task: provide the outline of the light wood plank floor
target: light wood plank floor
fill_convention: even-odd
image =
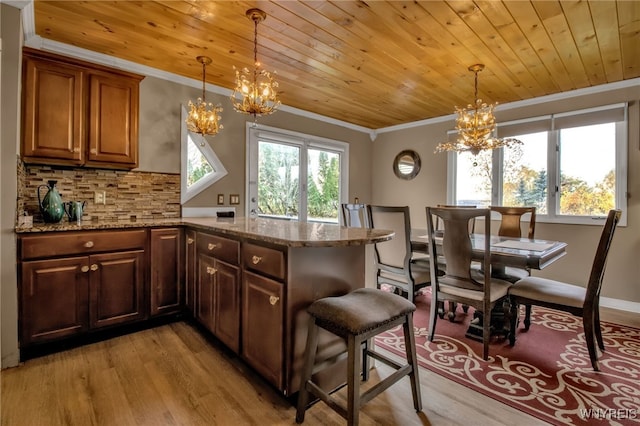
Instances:
[[[290,402],[257,376],[240,360],[186,322],[177,322],[27,361],[18,367],[3,370],[1,374],[1,424],[6,426],[105,425],[123,426],[130,425],[295,425],[295,409]],[[408,379],[404,379],[370,402],[361,411],[361,425],[495,425],[512,424],[541,425],[545,423],[428,371],[420,369],[424,411],[418,414],[413,410]],[[344,425],[344,420],[320,402],[307,411],[304,425]],[[603,310],[602,319],[639,327],[637,315]],[[378,364],[367,387],[391,373],[391,368]],[[342,390],[338,395],[343,398],[346,392]]]

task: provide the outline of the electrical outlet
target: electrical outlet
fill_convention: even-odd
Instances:
[[[101,204],[105,205],[106,203],[106,196],[105,191],[95,191],[94,194],[94,204]]]

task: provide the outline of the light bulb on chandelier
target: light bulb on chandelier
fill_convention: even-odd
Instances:
[[[518,144],[523,144],[520,140],[512,138],[499,138],[492,136],[495,134],[496,122],[493,111],[497,104],[487,104],[478,98],[478,73],[484,69],[484,64],[476,64],[469,67],[468,70],[474,72],[475,77],[474,82],[474,103],[469,105],[465,108],[461,108],[455,107],[457,115],[456,121],[457,139],[452,142],[444,142],[439,144],[436,148],[435,152],[453,151],[462,152],[470,152],[475,155],[484,150],[491,150],[502,147],[509,147]]]
[[[267,115],[271,114],[277,110],[281,103],[278,99],[277,94],[278,83],[270,73],[262,69],[257,57],[257,30],[258,24],[266,19],[266,13],[259,9],[247,9],[246,16],[254,22],[254,67],[252,71],[245,67],[241,70],[234,68],[236,75],[236,85],[230,98],[235,110],[239,112],[252,115],[255,123],[257,116]]]
[[[202,97],[197,98],[195,103],[189,101],[188,105],[190,109],[186,121],[187,127],[189,131],[202,135],[202,139],[201,146],[204,146],[205,142],[204,135],[216,135],[224,126],[220,123],[221,117],[219,113],[223,111],[222,107],[214,105],[206,102],[205,94],[206,74],[206,66],[212,63],[211,58],[204,56],[199,56],[195,59],[201,63],[203,68],[202,87]]]

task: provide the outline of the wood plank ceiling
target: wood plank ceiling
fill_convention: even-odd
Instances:
[[[210,1],[186,0],[182,1],[35,1],[35,33],[41,37],[102,53],[198,80],[202,78],[202,68],[195,58],[199,55],[209,55],[214,61],[207,69],[207,82],[232,90],[234,83],[234,67],[252,67],[254,24],[245,17],[246,10],[256,6],[269,15],[258,27],[258,57],[266,70],[276,70],[282,104],[374,129],[451,114],[455,106],[464,106],[473,100],[473,74],[466,68],[475,63],[485,63],[486,69],[479,75],[479,95],[484,101],[505,103],[640,77],[640,1],[479,1]]]

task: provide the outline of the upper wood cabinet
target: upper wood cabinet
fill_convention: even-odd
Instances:
[[[24,48],[22,105],[23,109],[23,136],[21,152],[22,158],[26,163],[34,163],[124,169],[132,169],[138,167],[138,140],[139,84],[143,76],[88,63],[34,49]]]

